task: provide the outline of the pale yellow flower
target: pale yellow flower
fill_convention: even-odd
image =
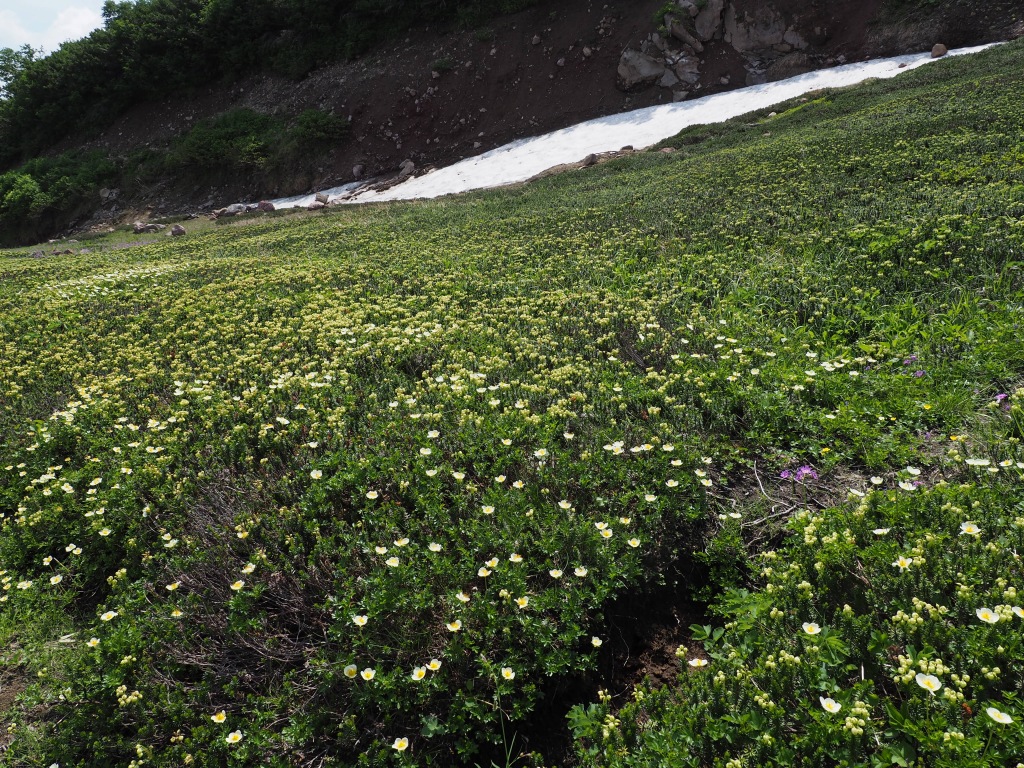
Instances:
[[[361,627],[365,626],[368,622],[368,616],[364,615],[353,615],[352,620],[355,625]]]
[[[426,673],[426,668],[422,666],[419,666],[414,668],[411,675],[411,679],[415,681],[421,680],[425,677]]]
[[[368,681],[372,680],[375,676],[375,670],[371,668],[365,668],[360,672],[360,676],[365,680]]]
[[[428,545],[428,549],[432,552],[439,552],[442,550],[442,546],[438,543],[432,542]]]
[[[462,624],[461,620],[454,620],[446,625],[447,629],[452,632],[457,632],[462,629]]]
[[[521,563],[523,560],[522,556],[517,553],[512,553],[509,558],[509,561],[513,563]]]
[[[228,744],[235,744],[241,741],[243,737],[242,731],[237,730],[230,733],[225,739]]]
[[[346,677],[351,678],[349,679],[356,677],[358,673],[358,667],[354,664],[350,664],[345,667],[343,671]]]
[[[550,576],[555,579],[560,579],[563,574],[562,570],[558,569],[552,569],[548,572]]]
[[[211,720],[216,723],[220,724],[226,722],[226,711],[222,710],[211,716]]]
[[[436,671],[440,669],[442,665],[441,661],[436,659],[432,659],[427,665],[428,669],[432,671]]]
[[[529,602],[529,598],[525,596],[516,598],[515,602],[519,608],[526,608]]]
[[[802,628],[805,633],[809,635],[816,635],[820,633],[821,629],[817,623],[810,622],[806,622],[802,624]]]
[[[239,591],[243,588],[245,584],[245,580],[239,580],[232,583],[229,587],[234,591]]]
[[[1001,711],[993,706],[986,708],[986,714],[994,721],[1001,724],[1010,724],[1014,722],[1012,717],[1008,714]]]
[[[1000,619],[998,614],[987,608],[983,607],[976,610],[976,615],[981,621],[992,624],[998,623]]]
[[[688,665],[694,668],[700,668],[708,665],[709,662],[705,659],[701,658],[695,658],[688,661]]]
[[[501,673],[502,677],[507,680],[511,680],[515,678],[515,672],[509,667],[501,667]]]
[[[391,744],[392,748],[400,752],[406,750],[409,745],[409,740],[403,737],[401,738],[396,738],[392,745]]]
[[[367,499],[373,500],[378,498],[378,492],[374,490],[370,490],[365,495]]]

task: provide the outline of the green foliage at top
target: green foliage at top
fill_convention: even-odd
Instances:
[[[294,0],[142,0],[118,2],[107,0],[103,8],[104,26],[81,40],[64,44],[44,58],[9,50],[0,55],[0,80],[5,88],[0,99],[0,168],[8,168],[63,139],[106,126],[129,106],[201,85],[228,80],[255,69],[272,70],[299,78],[324,61],[353,56],[415,23],[458,22],[468,24],[531,6],[536,0],[477,0],[455,3],[444,0],[364,0],[343,3]]]
[[[583,761],[656,766],[676,738],[675,760],[831,765],[832,756],[785,757],[787,745],[836,747],[838,759],[931,759],[948,730],[959,752],[994,765],[1019,748],[1020,644],[1000,632],[1017,620],[1021,414],[1005,403],[1024,374],[1019,334],[1024,241],[1021,44],[951,60],[767,118],[754,114],[668,154],[649,153],[508,190],[422,203],[333,210],[322,216],[245,222],[147,246],[49,261],[3,257],[0,312],[0,634],[6,668],[18,672],[25,690],[4,718],[11,764],[202,766],[473,765],[535,748],[534,728],[583,683],[595,685],[621,621],[642,622],[656,585],[686,593],[752,579],[779,592],[729,592],[720,607],[729,625],[698,629],[712,659],[690,689],[698,722],[673,709],[672,692],[650,693],[651,709],[620,711],[614,698],[574,712]],[[772,539],[771,520],[805,507],[791,530],[817,540],[775,556],[801,577],[744,572],[736,552],[748,538]],[[931,616],[915,596],[939,611],[926,627],[880,618],[881,610]],[[943,682],[935,697],[906,676],[916,669]],[[839,722],[808,705],[820,695],[841,705]],[[1014,720],[1003,730],[994,730],[991,705]],[[897,577],[899,556],[922,560]],[[828,513],[852,489],[865,495]],[[879,652],[872,631],[899,647]]]

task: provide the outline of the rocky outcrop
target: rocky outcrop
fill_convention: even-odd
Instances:
[[[621,88],[626,91],[636,90],[653,84],[661,79],[665,73],[666,69],[665,63],[654,58],[650,55],[633,49],[626,49],[621,55],[617,69],[618,83]]]
[[[722,18],[726,0],[708,0],[703,8],[699,10],[694,19],[696,32],[700,39],[706,42],[712,40],[719,32],[722,26]]]

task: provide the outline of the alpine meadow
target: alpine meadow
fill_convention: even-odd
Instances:
[[[222,219],[194,236],[128,243],[99,238],[88,252],[30,259],[30,249],[0,251],[0,764],[67,768],[489,766],[728,768],[763,766],[919,766],[967,768],[1024,766],[1024,42],[1016,41],[850,89],[823,91],[716,126],[694,126],[655,149],[505,189],[422,202],[333,207],[322,212]],[[618,672],[647,624],[663,622],[676,666],[668,680]]]

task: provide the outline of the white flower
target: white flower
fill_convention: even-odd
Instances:
[[[976,610],[976,615],[981,621],[992,624],[998,623],[1000,619],[999,615],[990,609],[983,607]]]
[[[688,661],[688,665],[694,668],[701,668],[707,666],[709,662],[703,658],[695,658]]]
[[[1010,715],[999,710],[995,706],[986,707],[986,714],[994,721],[1001,724],[1010,724],[1014,721]]]
[[[312,470],[310,473],[310,477],[313,479],[321,479],[323,474],[321,470]]]
[[[960,524],[960,535],[967,535],[976,536],[981,533],[981,529],[974,522],[968,521]]]
[[[877,528],[872,530],[873,534],[881,536],[886,534],[890,532],[891,528]]]
[[[935,676],[922,673],[917,673],[915,680],[919,686],[927,690],[933,695],[937,691],[942,688],[942,682]]]
[[[805,633],[809,635],[816,635],[820,633],[821,629],[817,623],[811,622],[806,622],[802,624],[802,628]]]
[[[834,714],[840,711],[843,706],[831,698],[819,697],[820,705],[828,712]]]

